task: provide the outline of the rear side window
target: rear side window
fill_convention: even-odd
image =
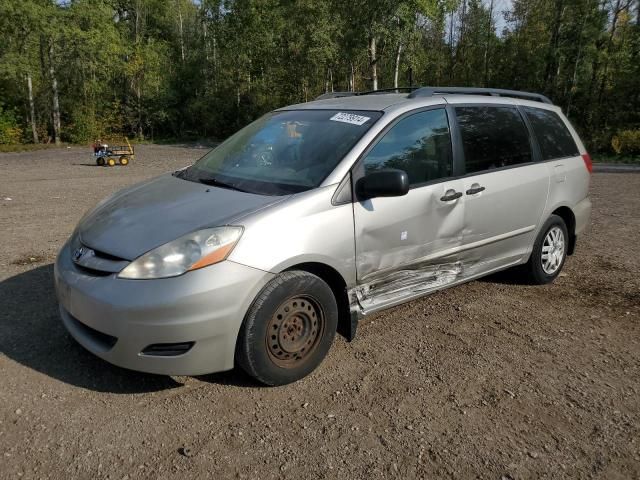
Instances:
[[[452,154],[450,132],[447,116],[444,109],[435,109],[414,114],[401,120],[389,130],[371,150],[364,159],[365,174],[386,169],[398,169],[403,170],[407,173],[411,186],[451,176],[452,172]]]
[[[532,162],[531,146],[527,128],[517,108],[505,106],[494,107],[490,106],[459,107],[455,109],[457,120],[461,134],[465,159],[466,173],[470,173]]]
[[[561,118],[554,112],[526,106],[525,110],[527,117],[531,124],[540,148],[543,160],[567,157],[578,156],[579,152],[574,140]]]

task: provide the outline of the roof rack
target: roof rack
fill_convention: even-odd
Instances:
[[[500,96],[520,98],[530,100],[537,101],[549,104],[554,104],[549,98],[541,94],[513,90],[486,88],[460,87],[423,87],[413,91],[409,94],[408,98],[428,97],[441,94],[462,94],[479,95]]]
[[[419,89],[421,87],[399,87],[395,88],[390,88],[375,90],[359,92],[344,91],[332,92],[325,93],[315,98],[314,100],[320,100],[346,97],[366,95],[370,95],[390,93],[394,92],[399,93],[402,91],[411,91]]]
[[[336,98],[348,97],[357,95],[357,93],[355,92],[343,91],[339,91],[335,92],[330,92],[322,94],[316,97],[314,100],[320,100]]]
[[[480,95],[511,97],[519,98],[536,101],[548,104],[554,104],[549,98],[541,94],[512,90],[488,88],[462,87],[404,87],[390,88],[371,91],[357,92],[342,91],[325,93],[315,98],[315,100],[320,100],[345,97],[380,94],[393,92],[410,91],[408,98],[414,98],[429,97],[434,95],[447,94],[457,94]]]

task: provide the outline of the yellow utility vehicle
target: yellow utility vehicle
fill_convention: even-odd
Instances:
[[[135,152],[127,137],[125,137],[126,145],[110,146],[100,140],[99,140],[93,145],[95,161],[98,166],[107,166],[112,167],[118,164],[124,166],[128,165],[130,161],[135,158]]]

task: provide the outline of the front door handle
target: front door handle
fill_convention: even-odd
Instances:
[[[456,200],[464,195],[460,192],[456,192],[455,190],[448,190],[443,197],[440,198],[441,201],[446,202]]]
[[[485,190],[485,187],[484,187],[477,185],[473,185],[472,187],[467,190],[466,189],[466,194],[469,195],[471,195],[479,193]]]

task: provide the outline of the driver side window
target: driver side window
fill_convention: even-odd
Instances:
[[[403,170],[407,173],[411,187],[452,175],[452,153],[450,131],[446,112],[443,108],[417,113],[402,119],[384,135],[367,155],[364,160],[365,174],[387,169],[398,169]]]

